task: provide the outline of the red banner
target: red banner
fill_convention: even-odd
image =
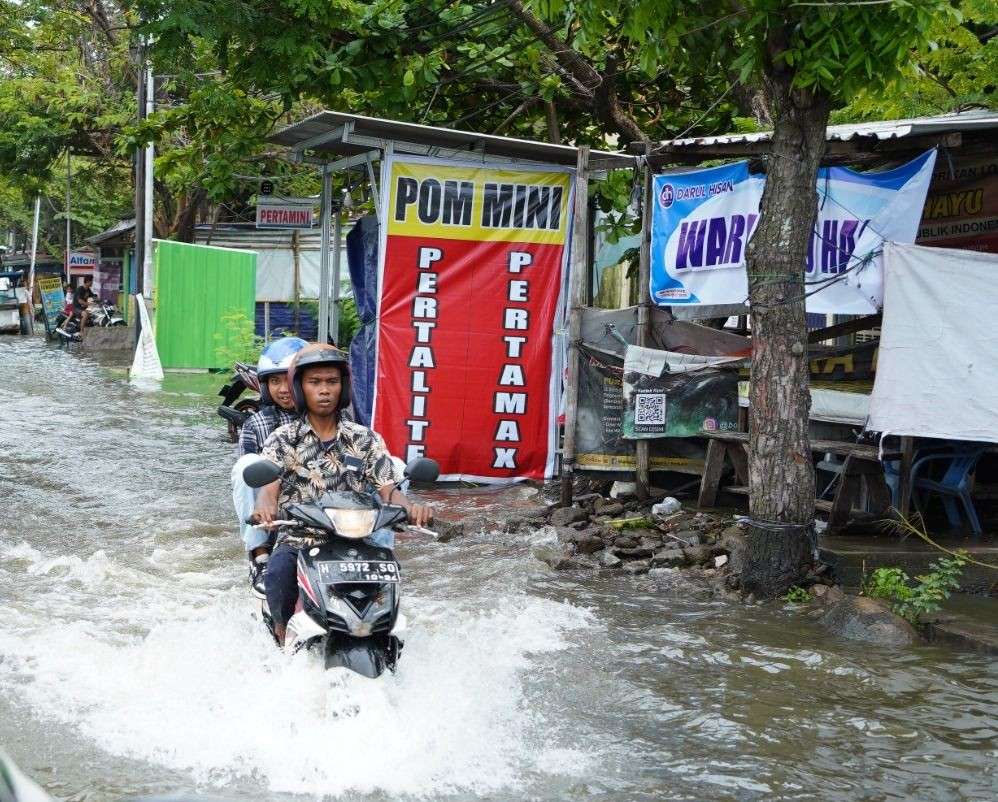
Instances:
[[[571,204],[571,172],[553,168],[509,170],[428,159],[396,159],[386,166],[384,209],[385,230],[382,254],[374,428],[384,436],[391,451],[407,461],[422,454],[439,461],[443,477],[495,481],[526,477],[540,479],[553,476],[561,370],[552,345],[555,328],[561,319],[561,292],[567,267]]]

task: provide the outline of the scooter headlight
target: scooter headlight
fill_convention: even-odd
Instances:
[[[324,511],[340,536],[353,539],[362,539],[369,536],[373,532],[378,513],[377,509],[347,509],[325,508]]]

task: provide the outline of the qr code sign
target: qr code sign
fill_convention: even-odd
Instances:
[[[666,422],[666,394],[637,393],[635,397],[635,425],[642,426],[664,426]]]

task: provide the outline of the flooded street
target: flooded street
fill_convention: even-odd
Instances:
[[[138,794],[190,791],[244,800],[428,798],[530,800],[989,800],[998,798],[998,664],[989,656],[928,646],[891,651],[831,639],[815,623],[783,607],[737,607],[698,595],[677,575],[662,579],[552,572],[531,557],[531,537],[483,532],[444,545],[413,538],[399,545],[410,626],[398,674],[373,681],[324,673],[316,658],[278,654],[255,617],[228,487],[234,452],[214,411],[221,376],[169,376],[157,393],[133,390],[116,371],[33,340],[0,337],[0,537],[0,745],[55,797],[101,802]],[[523,504],[534,491],[515,487],[501,492],[436,491],[432,502],[453,517],[466,505]]]

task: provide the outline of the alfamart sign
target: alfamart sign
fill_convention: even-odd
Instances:
[[[88,252],[70,252],[68,262],[68,266],[70,270],[93,270],[96,266],[96,254]]]
[[[295,229],[309,229],[313,227],[314,207],[314,200],[307,198],[290,199],[259,202],[256,208],[256,228]]]
[[[725,305],[745,303],[748,297],[745,251],[757,225],[765,177],[749,173],[748,161],[680,174],[654,177],[650,294],[657,305]],[[805,266],[808,311],[821,313],[866,314],[876,312],[883,302],[883,244],[888,241],[910,243],[915,239],[936,156],[934,149],[903,166],[884,172],[861,173],[842,167],[822,168],[817,176],[818,214]]]

